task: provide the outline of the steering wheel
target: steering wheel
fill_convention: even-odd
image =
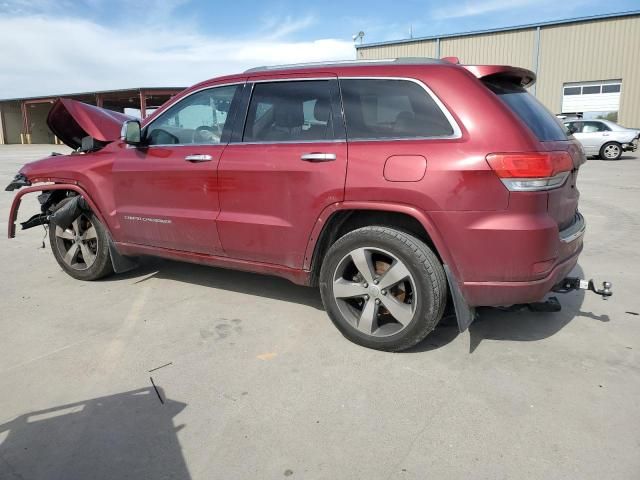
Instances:
[[[193,143],[204,143],[208,144],[220,142],[220,135],[217,128],[206,126],[201,126],[196,128],[193,134]]]

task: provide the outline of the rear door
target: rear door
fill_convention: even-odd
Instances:
[[[316,74],[312,76],[299,76],[288,78],[278,75],[268,75],[254,78],[249,81],[245,103],[246,121],[243,129],[234,133],[234,137],[223,153],[218,170],[220,186],[220,213],[217,224],[222,245],[226,254],[230,257],[297,268],[302,268],[306,246],[314,224],[327,206],[343,200],[347,161],[347,148],[341,112],[337,79],[333,74]]]
[[[574,135],[582,144],[585,150],[585,153],[589,155],[598,155],[601,146],[608,140],[609,130],[603,122],[593,121],[583,121],[581,129],[574,134]]]

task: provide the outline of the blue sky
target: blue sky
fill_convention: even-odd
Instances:
[[[0,59],[4,68],[0,73],[0,98],[139,86],[189,85],[201,80],[225,73],[233,73],[255,65],[355,58],[352,35],[360,30],[365,31],[365,43],[407,38],[411,27],[415,36],[425,36],[640,9],[638,0],[614,0],[607,2],[592,0],[575,0],[563,2],[557,0],[417,1],[372,0],[365,2],[333,1],[284,1],[267,2],[249,1],[154,0],[137,2],[122,0],[0,0]]]

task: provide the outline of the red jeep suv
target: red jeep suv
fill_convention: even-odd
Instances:
[[[49,223],[51,249],[62,269],[77,279],[93,280],[134,267],[136,256],[148,255],[281,276],[301,285],[319,286],[326,311],[339,330],[352,341],[371,348],[399,351],[418,343],[437,325],[449,300],[454,307],[462,330],[473,320],[476,306],[505,306],[539,301],[564,279],[577,262],[586,223],[578,211],[577,171],[585,158],[580,146],[525,88],[536,80],[533,72],[515,67],[460,65],[451,60],[403,59],[258,68],[200,83],[179,94],[141,123],[121,114],[65,99],[56,102],[47,120],[52,131],[75,151],[69,155],[56,155],[25,165],[7,189],[20,188],[10,211],[9,236],[13,238],[20,197],[38,190],[42,210],[23,224],[23,228]]]

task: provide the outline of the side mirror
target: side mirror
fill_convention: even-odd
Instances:
[[[121,140],[128,144],[137,146],[141,144],[141,126],[139,120],[128,120],[123,123],[121,131]]]

